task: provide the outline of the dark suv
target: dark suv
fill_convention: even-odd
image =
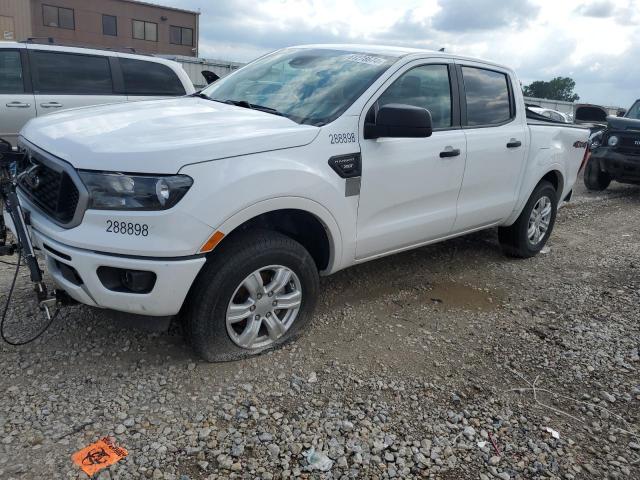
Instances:
[[[624,117],[617,117],[611,116],[607,117],[607,124],[605,128],[594,133],[591,138],[591,147],[592,153],[584,174],[584,183],[588,189],[600,191],[606,189],[612,180],[624,183],[640,184],[640,100],[637,100]]]

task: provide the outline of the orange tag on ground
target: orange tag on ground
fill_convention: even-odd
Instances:
[[[116,463],[128,455],[128,451],[123,448],[116,446],[108,437],[104,437],[95,443],[88,446],[77,452],[72,455],[72,459],[75,465],[79,466],[85,473],[91,477],[101,470],[110,466]]]

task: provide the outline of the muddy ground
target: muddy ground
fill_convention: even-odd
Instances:
[[[313,326],[306,336],[283,350],[245,361],[222,364],[203,364],[193,356],[174,325],[167,333],[128,325],[100,311],[78,306],[61,315],[41,339],[25,347],[0,346],[0,479],[87,478],[70,460],[73,452],[108,434],[130,455],[98,478],[208,479],[223,478],[401,478],[486,479],[565,478],[569,479],[640,478],[640,187],[615,184],[600,195],[579,190],[571,203],[560,211],[548,252],[530,260],[510,260],[501,255],[495,231],[483,232],[354,267],[322,280],[322,296]],[[25,312],[30,294],[22,277],[15,297],[22,310],[21,325],[8,333],[22,335],[33,325]],[[308,463],[310,449],[327,456],[329,469],[323,472]],[[6,294],[13,267],[0,265],[1,293]]]

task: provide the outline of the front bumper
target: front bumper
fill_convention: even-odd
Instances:
[[[64,290],[74,299],[86,305],[149,316],[170,316],[178,313],[193,282],[206,260],[203,256],[184,257],[175,259],[159,258],[147,258],[101,253],[64,245],[33,228],[29,228],[34,247],[38,248],[42,254],[48,272],[58,288]],[[127,270],[149,271],[155,273],[156,279],[150,293],[132,293],[108,289],[98,275],[99,267],[109,267]],[[13,230],[12,222],[5,213],[6,225]]]
[[[607,173],[614,179],[628,181],[640,182],[640,155],[631,155],[618,152],[608,147],[600,147],[593,150],[590,158],[599,160],[601,170]]]

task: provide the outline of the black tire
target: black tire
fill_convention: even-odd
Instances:
[[[558,201],[558,194],[552,184],[547,181],[541,181],[534,190],[520,215],[514,224],[508,227],[499,227],[499,241],[503,251],[506,255],[517,258],[529,258],[538,254],[544,247],[553,230],[556,218]],[[529,221],[533,210],[539,200],[545,196],[551,200],[551,215],[548,229],[544,235],[538,243],[533,244],[528,235]]]
[[[198,355],[209,362],[220,362],[237,360],[278,348],[300,336],[312,317],[317,299],[319,287],[318,270],[311,256],[303,246],[291,238],[274,231],[264,230],[252,230],[235,234],[227,238],[209,259],[196,279],[191,289],[181,315],[186,338]],[[249,349],[238,346],[231,338],[226,325],[227,308],[236,290],[246,277],[257,270],[272,265],[280,265],[286,267],[295,273],[300,282],[303,295],[297,316],[286,333],[267,347],[259,349]]]
[[[586,165],[583,177],[584,184],[588,190],[595,191],[602,191],[609,187],[612,179],[608,173],[601,171],[600,161],[597,159],[590,159]]]

